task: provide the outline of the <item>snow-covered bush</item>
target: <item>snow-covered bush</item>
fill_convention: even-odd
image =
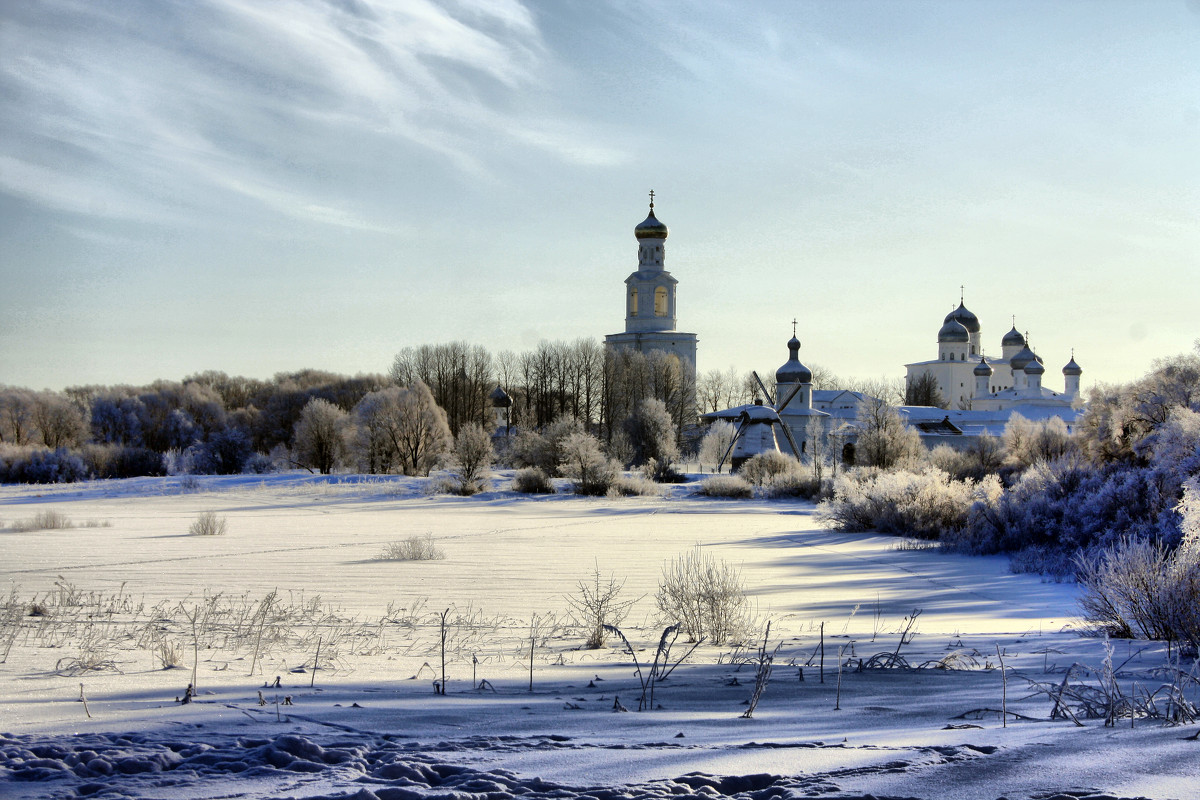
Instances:
[[[755,486],[762,486],[774,477],[786,473],[799,471],[800,465],[795,458],[775,450],[769,450],[755,455],[742,464],[738,472],[741,477]]]
[[[93,444],[82,447],[79,454],[84,463],[87,474],[96,479],[116,479],[143,476],[158,476],[166,474],[163,456],[146,448],[111,444]]]
[[[517,471],[512,482],[512,490],[524,494],[555,494],[555,489],[547,474],[542,470],[536,467],[527,467]]]
[[[514,464],[519,467],[537,467],[550,476],[559,476],[564,456],[563,450],[564,444],[571,435],[587,433],[582,423],[570,416],[564,416],[545,426],[542,432],[520,431],[512,444],[511,455]]]
[[[213,433],[206,441],[198,443],[187,449],[191,468],[187,471],[198,474],[219,474],[224,475],[241,474],[252,452],[250,440],[245,431],[239,428],[230,428]]]
[[[80,456],[64,447],[53,450],[31,446],[0,445],[0,483],[69,483],[87,479],[89,475],[87,467]]]
[[[849,531],[875,530],[926,539],[943,539],[965,525],[973,503],[988,504],[994,502],[1001,492],[999,481],[993,476],[980,481],[956,481],[940,470],[929,469],[919,473],[902,471],[857,470],[841,474],[834,482],[832,497],[818,505],[818,518],[829,527]]]
[[[655,598],[657,607],[664,622],[679,623],[690,641],[704,640],[717,645],[738,639],[750,632],[749,604],[739,569],[726,561],[717,559],[698,545],[664,565],[660,584]]]
[[[207,511],[202,513],[189,527],[189,534],[196,536],[207,536],[224,535],[228,530],[227,518],[218,516],[215,512]]]
[[[1078,557],[1077,579],[1084,590],[1079,602],[1085,619],[1116,637],[1176,641],[1186,642],[1194,651],[1200,643],[1200,551],[1187,545],[1171,552],[1162,543],[1136,539],[1123,539],[1118,543]]]
[[[445,551],[437,545],[430,533],[420,536],[411,536],[404,540],[390,543],[378,556],[379,560],[419,561],[432,560],[441,560],[445,558]]]
[[[572,433],[562,442],[560,469],[562,475],[572,480],[576,493],[584,495],[605,496],[620,472],[620,465],[605,455],[598,441],[588,433]]]
[[[610,497],[623,496],[627,497],[636,496],[658,496],[662,494],[663,488],[651,478],[641,474],[624,474],[618,471],[613,480],[606,494]],[[612,464],[618,463],[613,460]]]
[[[1180,476],[1164,470],[1141,468],[1127,464],[1111,464],[1098,468],[1077,462],[1067,460],[1046,464],[1037,464],[1026,471],[1015,486],[1004,492],[996,502],[973,505],[965,526],[950,538],[949,545],[964,552],[986,554],[1037,548],[1048,554],[1056,550],[1070,555],[1078,550],[1112,546],[1124,538],[1158,540],[1172,548],[1180,541],[1179,518],[1176,508],[1180,494]]]
[[[753,486],[742,477],[735,475],[714,475],[701,482],[700,493],[710,497],[745,499],[751,498],[753,494]]]

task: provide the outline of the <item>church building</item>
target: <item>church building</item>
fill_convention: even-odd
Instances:
[[[1078,398],[1082,370],[1072,357],[1063,368],[1064,390],[1059,393],[1041,385],[1045,369],[1042,358],[1030,348],[1027,338],[1014,327],[1001,338],[1000,357],[987,358],[984,354],[981,341],[981,326],[978,317],[968,310],[960,299],[960,305],[946,316],[937,336],[938,354],[936,359],[906,364],[906,386],[910,391],[916,381],[926,375],[932,376],[943,401],[950,410],[1005,411],[1017,406],[1035,406],[1069,409]]]
[[[677,280],[665,268],[665,242],[668,236],[668,227],[656,218],[654,211],[654,193],[650,192],[650,215],[633,229],[638,245],[638,268],[625,279],[625,298],[626,316],[624,332],[607,335],[605,339],[606,347],[616,350],[632,350],[645,353],[656,351],[677,355],[693,384],[696,376],[697,334],[677,331]]]

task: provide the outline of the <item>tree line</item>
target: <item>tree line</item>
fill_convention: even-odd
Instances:
[[[661,400],[671,416],[677,441],[687,441],[696,427],[696,381],[677,357],[660,353],[610,352],[593,340],[543,342],[528,352],[504,351],[494,355],[481,346],[463,342],[406,347],[397,354],[387,374],[345,375],[309,369],[257,379],[208,370],[177,381],[162,380],[143,386],[76,385],[59,392],[0,386],[0,482],[49,482],[185,472],[225,474],[328,463],[328,458],[297,439],[297,432],[309,435],[320,420],[313,418],[301,425],[305,410],[317,400],[324,415],[340,414],[352,428],[340,463],[368,472],[427,470],[425,458],[391,456],[378,437],[389,435],[385,419],[401,420],[430,404],[443,416],[451,438],[472,424],[491,430],[494,420],[490,394],[499,386],[512,398],[511,423],[519,429],[538,430],[567,417],[608,445],[624,446],[625,424],[643,399]]]

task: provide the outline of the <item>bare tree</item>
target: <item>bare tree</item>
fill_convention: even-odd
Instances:
[[[909,382],[907,387],[904,401],[905,405],[947,408],[946,400],[942,397],[938,381],[930,371],[923,371]]]

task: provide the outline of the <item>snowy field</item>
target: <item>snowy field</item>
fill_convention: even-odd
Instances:
[[[662,498],[525,497],[506,491],[507,475],[497,474],[494,491],[472,498],[428,496],[421,480],[290,475],[148,479],[59,486],[0,487],[0,573],[7,602],[0,639],[0,798],[209,798],[650,798],[688,796],[866,798],[1200,798],[1200,746],[1195,727],[1147,719],[1052,718],[1051,693],[1066,681],[1075,693],[1099,685],[1108,657],[1122,692],[1164,703],[1172,662],[1164,646],[1080,636],[1073,587],[1010,574],[1005,559],[957,557],[899,545],[895,537],[825,532],[807,503],[772,501],[720,501],[694,497],[694,484],[671,487]],[[664,563],[696,546],[741,567],[760,633],[769,620],[771,649],[779,646],[771,679],[751,719],[742,717],[755,686],[754,648],[702,645],[655,689],[654,708],[637,711],[641,688],[632,657],[618,645],[587,651],[564,598],[596,569],[626,581],[623,597],[639,599],[622,627],[645,669],[662,633],[653,598]],[[389,544],[427,533],[445,553],[444,560],[404,562],[378,558]],[[228,521],[223,536],[189,536],[189,525],[209,510]],[[71,528],[22,531],[23,523],[48,510],[69,518]],[[446,611],[446,695],[434,694],[441,673],[441,614]],[[893,668],[871,668],[873,656],[899,653]],[[195,701],[178,703],[191,679],[197,649]],[[910,642],[898,633],[918,608]]]

